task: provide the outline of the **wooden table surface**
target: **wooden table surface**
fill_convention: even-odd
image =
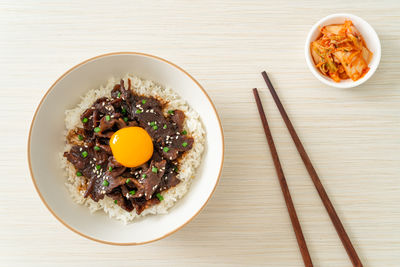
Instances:
[[[0,170],[1,176],[0,203],[0,266],[286,266],[303,266],[250,88],[259,87],[287,179],[315,266],[347,266],[351,265],[276,108],[260,75],[261,70],[267,70],[294,124],[349,235],[365,266],[400,266],[400,4],[398,0],[368,1],[185,1],[40,1],[10,1],[0,1],[0,148]],[[214,101],[222,121],[226,144],[225,164],[219,186],[206,208],[187,226],[164,240],[138,247],[119,247],[96,243],[73,233],[56,220],[43,205],[34,189],[27,166],[26,150],[28,131],[33,114],[42,96],[54,81],[69,68],[90,57],[114,51],[138,51],[161,56],[183,67],[201,83]],[[305,63],[303,49],[305,38],[311,26],[322,17],[337,12],[353,13],[366,19],[377,31],[382,43],[382,59],[378,70],[366,84],[353,89],[335,89],[323,85],[312,76]]]

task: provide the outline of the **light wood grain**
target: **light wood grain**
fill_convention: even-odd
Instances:
[[[399,266],[400,258],[400,48],[400,3],[396,0],[373,1],[343,0],[326,2],[310,1],[119,1],[0,1],[0,110],[1,132],[0,172],[2,176],[0,194],[0,266],[235,266],[302,266],[302,262],[254,102],[250,88],[259,87],[264,106],[311,255],[316,266],[351,266],[347,256],[324,209],[283,122],[259,74],[264,69],[270,73],[272,81],[351,239],[365,266]],[[87,58],[111,51],[139,51],[161,56],[183,67],[204,86],[214,101],[221,117],[225,133],[226,155],[222,179],[211,201],[195,220],[172,236],[158,242],[138,247],[117,247],[94,243],[71,232],[54,219],[40,201],[32,185],[26,162],[26,146],[28,130],[34,111],[42,96],[52,83],[69,68]],[[346,12],[361,16],[375,28],[382,41],[382,59],[379,69],[367,83],[357,88],[344,90],[327,87],[316,80],[308,70],[303,55],[303,46],[307,32],[314,23],[322,17],[335,12]]]

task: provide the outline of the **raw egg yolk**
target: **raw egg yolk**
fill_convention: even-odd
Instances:
[[[110,140],[110,145],[113,155],[117,162],[127,167],[136,167],[148,161],[151,157],[153,153],[153,145],[152,140],[148,133],[142,128],[138,127],[127,127],[119,130],[115,132],[112,136]]]

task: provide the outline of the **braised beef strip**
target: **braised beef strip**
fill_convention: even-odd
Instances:
[[[118,205],[129,212],[135,210],[138,215],[149,207],[159,203],[163,200],[160,193],[177,185],[180,181],[177,177],[178,163],[184,152],[192,148],[194,140],[183,129],[185,114],[179,110],[168,110],[164,116],[164,103],[156,98],[142,96],[134,93],[131,89],[131,82],[128,78],[127,88],[122,80],[115,85],[111,93],[111,98],[103,97],[96,100],[93,105],[81,114],[83,128],[77,128],[70,131],[67,136],[67,142],[72,145],[70,151],[63,153],[68,161],[74,165],[78,176],[84,176],[87,186],[83,197],[89,197],[97,202],[106,196],[111,198]],[[128,168],[118,163],[113,156],[109,144],[110,138],[114,132],[122,128],[131,126],[138,126],[144,128],[149,134],[153,141],[154,150],[152,158],[146,163],[138,167]]]

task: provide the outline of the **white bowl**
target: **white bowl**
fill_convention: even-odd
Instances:
[[[206,204],[216,187],[222,169],[224,149],[224,142],[221,124],[214,105],[203,88],[192,76],[176,65],[161,58],[146,54],[129,52],[122,52],[98,56],[85,61],[70,69],[53,84],[44,96],[39,105],[33,118],[29,135],[28,148],[28,161],[33,182],[40,197],[52,214],[61,222],[70,229],[79,234],[90,239],[108,244],[129,245],[142,244],[160,239],[173,233],[182,227],[195,217]],[[112,76],[120,77],[128,72],[172,88],[194,109],[199,113],[206,131],[206,147],[201,165],[187,194],[170,209],[168,214],[160,215],[149,215],[130,224],[125,225],[119,221],[111,219],[103,212],[98,212],[91,214],[88,208],[74,203],[69,195],[65,186],[65,178],[58,162],[58,154],[64,146],[63,134],[64,128],[64,111],[77,105],[80,101],[80,97],[90,89],[98,87],[103,84]]]
[[[307,37],[305,45],[305,56],[308,67],[315,77],[322,82],[330,86],[340,88],[349,88],[357,86],[367,81],[374,73],[378,67],[381,56],[381,46],[379,38],[374,29],[366,21],[359,17],[351,14],[332,14],[318,21],[311,29]],[[351,20],[356,28],[357,28],[362,35],[370,51],[373,52],[373,56],[369,65],[370,69],[363,77],[356,81],[349,79],[336,82],[320,73],[320,71],[316,68],[310,52],[310,43],[316,40],[320,33],[319,28],[331,24],[341,24],[345,22],[345,20]]]

